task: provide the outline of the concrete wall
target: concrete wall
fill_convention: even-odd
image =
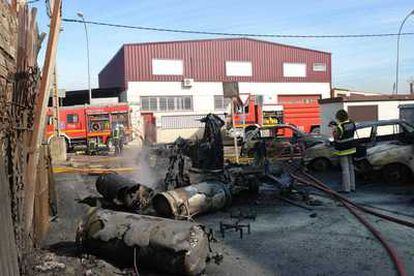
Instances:
[[[160,143],[169,143],[174,141],[179,137],[181,137],[185,139],[195,139],[195,137],[201,138],[203,134],[204,128],[197,128],[175,129],[167,129],[157,128],[157,142]]]
[[[92,98],[91,101],[91,105],[111,104],[114,104],[119,103],[119,98],[117,97],[108,97],[106,98]]]
[[[329,122],[333,120],[335,120],[335,115],[337,111],[344,108],[342,102],[337,102],[333,103],[321,104],[320,107],[321,128],[321,134],[323,135],[330,136],[332,135],[332,131],[328,126]]]
[[[363,102],[346,102],[345,101],[344,106],[347,111],[349,105],[350,106],[378,105],[378,119],[380,120],[399,119],[399,110],[398,106],[402,104],[409,104],[414,103],[414,101],[365,101]]]
[[[194,82],[192,87],[183,87],[181,82],[139,81],[141,82],[129,82],[126,98],[133,110],[132,119],[134,129],[137,134],[143,133],[142,123],[140,113],[140,96],[172,96],[189,95],[193,96],[193,110],[184,112],[158,112],[154,113],[157,124],[157,142],[173,142],[178,136],[180,131],[168,129],[163,129],[159,123],[162,116],[181,115],[200,115],[218,111],[214,109],[214,95],[223,95],[223,86],[222,82]],[[321,99],[330,97],[330,83],[265,83],[239,82],[239,90],[241,94],[264,95],[264,104],[277,104],[277,95],[321,95]],[[196,129],[182,129],[182,137],[190,135]]]
[[[351,102],[338,102],[321,104],[321,134],[331,136],[331,131],[327,125],[328,125],[330,121],[335,119],[335,113],[340,109],[344,109],[348,111],[348,106],[353,106],[378,105],[378,120],[384,120],[399,119],[399,110],[398,106],[402,104],[409,104],[414,103],[414,100],[407,100],[403,101],[373,101]]]

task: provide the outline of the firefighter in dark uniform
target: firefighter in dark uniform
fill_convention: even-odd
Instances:
[[[113,144],[113,145],[115,149],[115,155],[119,155],[122,153],[124,142],[124,129],[122,124],[116,124],[114,128],[113,127],[111,136]]]
[[[339,158],[342,172],[342,192],[348,193],[351,191],[355,192],[355,174],[353,160],[353,156],[356,152],[354,137],[356,127],[354,122],[349,119],[348,113],[344,110],[339,110],[336,114],[336,126],[333,132],[334,139],[335,153]]]

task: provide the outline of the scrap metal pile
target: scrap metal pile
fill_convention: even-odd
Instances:
[[[204,271],[208,259],[215,259],[216,254],[211,256],[210,235],[203,226],[192,221],[194,216],[223,209],[230,205],[233,197],[243,191],[258,191],[258,175],[263,174],[261,170],[254,169],[248,170],[248,166],[224,166],[223,147],[220,130],[224,123],[218,116],[210,114],[201,120],[205,123],[205,131],[202,139],[192,142],[180,138],[171,146],[167,172],[163,182],[158,190],[149,187],[113,173],[100,176],[96,182],[96,188],[102,197],[99,204],[88,213],[79,225],[77,232],[77,241],[82,250],[107,258],[113,258],[137,269],[137,266],[162,272],[189,275],[198,275]],[[190,159],[196,180],[190,181],[189,173],[186,168]]]

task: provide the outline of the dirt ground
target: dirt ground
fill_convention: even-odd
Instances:
[[[229,209],[220,212],[199,216],[194,219],[213,229],[217,242],[212,244],[213,250],[222,253],[224,258],[221,264],[217,265],[213,262],[207,265],[206,275],[387,275],[397,274],[394,266],[382,245],[347,210],[330,199],[318,194],[317,190],[311,190],[315,197],[322,202],[322,206],[313,206],[311,211],[291,205],[276,198],[278,192],[270,183],[263,183],[258,197],[235,201]],[[95,182],[97,176],[72,172],[55,174],[59,216],[52,222],[50,232],[44,243],[42,253],[37,261],[40,265],[44,262],[46,253],[52,255],[54,260],[66,266],[52,271],[42,272],[37,275],[118,275],[131,273],[130,269],[120,268],[92,256],[79,255],[74,242],[77,224],[89,207],[76,201],[91,195],[96,195]],[[388,209],[395,213],[382,212],[414,221],[414,185],[402,186],[382,183],[377,180],[366,183],[358,182],[357,192],[349,195],[355,202],[372,205],[379,209]],[[132,172],[124,174],[142,182],[153,181],[152,186],[163,177],[163,167],[158,167],[156,172],[150,172],[137,163],[136,149],[128,147],[122,159],[102,158],[98,157],[72,156],[72,165],[81,166],[132,167]],[[414,230],[367,215],[370,222],[382,232],[386,238],[397,250],[405,265],[408,275],[414,275]],[[236,232],[226,232],[224,237],[220,236],[219,227],[220,221],[227,223],[233,221],[229,214],[240,211],[247,213],[252,212],[257,213],[256,220],[245,219],[244,223],[250,223],[251,234],[245,233],[242,240]],[[339,189],[339,172],[334,169],[326,173],[317,176],[334,189]],[[162,275],[145,272],[140,275]]]

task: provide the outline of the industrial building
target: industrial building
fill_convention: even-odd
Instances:
[[[223,82],[238,82],[239,92],[242,99],[250,95],[261,95],[263,100],[263,110],[279,110],[284,108],[284,104],[298,103],[318,106],[317,100],[331,97],[331,53],[246,38],[231,38],[229,39],[217,39],[125,44],[120,49],[99,74],[99,88],[120,87],[123,91],[120,101],[127,101],[133,109],[132,118],[136,134],[158,143],[174,141],[178,136],[185,138],[192,137],[201,126],[197,119],[211,112],[223,114],[226,108],[226,102],[223,97]]]
[[[364,121],[391,120],[400,118],[400,105],[414,104],[414,95],[408,94],[404,95],[375,95],[371,96],[357,95],[353,95],[349,97],[339,97],[319,100],[320,105],[321,123],[321,134],[329,136],[331,135],[332,131],[328,126],[330,121],[335,120],[335,113],[341,109],[348,111],[350,118],[357,122]]]

